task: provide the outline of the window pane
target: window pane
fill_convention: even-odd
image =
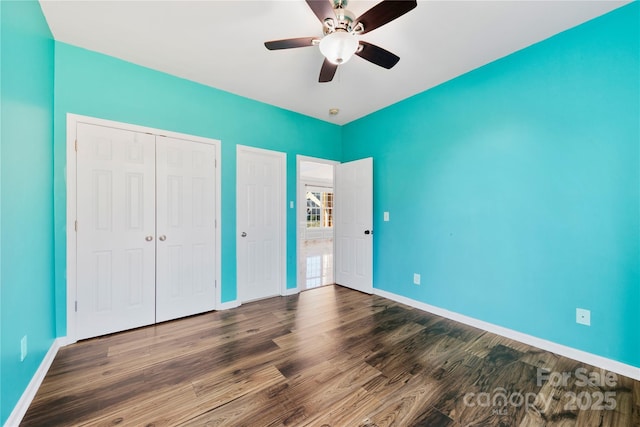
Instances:
[[[316,227],[320,227],[321,223],[321,204],[322,206],[321,197],[321,193],[315,192],[306,192],[307,216],[307,228]]]
[[[306,194],[307,218],[307,228],[318,227],[333,227],[333,192],[316,192],[308,191]]]

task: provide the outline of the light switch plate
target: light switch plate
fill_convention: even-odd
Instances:
[[[385,211],[383,217],[384,217],[384,221],[387,221],[385,222],[389,221],[389,212],[387,211]]]

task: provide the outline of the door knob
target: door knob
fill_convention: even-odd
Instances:
[[[151,241],[153,240],[153,236],[146,236],[145,239],[147,242]]]
[[[165,241],[166,239],[166,235],[161,235],[159,238],[160,241]]]
[[[246,232],[242,232],[241,235],[241,237],[246,237],[247,235],[247,233]]]
[[[365,230],[364,233],[366,235],[373,234],[373,230]]]

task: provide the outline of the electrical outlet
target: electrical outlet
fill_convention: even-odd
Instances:
[[[20,343],[21,351],[20,361],[22,362],[26,357],[27,355],[27,335],[23,336]]]
[[[383,215],[383,220],[386,222],[390,221],[389,220],[389,212],[387,211],[385,211]]]
[[[588,326],[590,326],[590,310],[578,308],[576,310],[576,321],[578,324],[582,324]]]
[[[420,285],[421,278],[420,274],[414,273],[413,282],[416,285]]]

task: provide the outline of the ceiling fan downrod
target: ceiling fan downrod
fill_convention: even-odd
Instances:
[[[329,17],[324,20],[324,35],[332,33],[336,31],[342,31],[354,35],[358,35],[364,31],[364,26],[359,22],[354,28],[353,23],[356,17],[351,11],[346,8],[348,0],[333,0],[333,10],[335,14],[335,19]]]

